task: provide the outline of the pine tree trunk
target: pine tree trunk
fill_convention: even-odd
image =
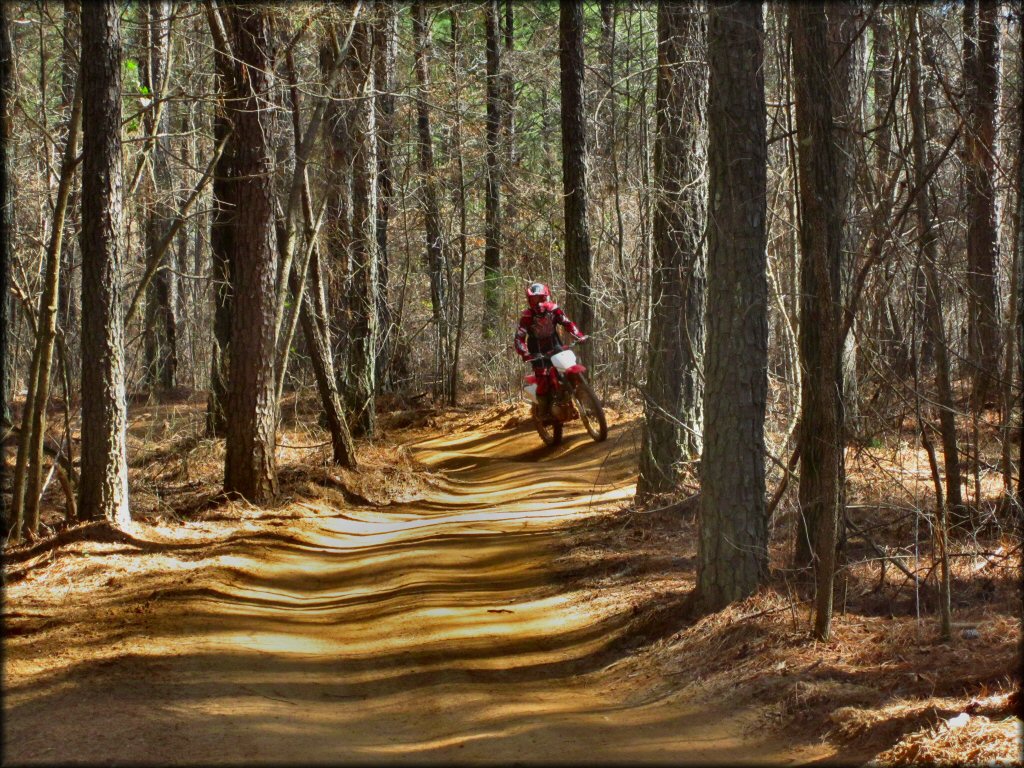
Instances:
[[[352,144],[352,191],[351,280],[348,300],[351,322],[348,339],[349,349],[346,399],[354,420],[353,434],[372,436],[376,427],[375,400],[376,380],[375,362],[377,343],[377,316],[378,270],[376,228],[376,178],[377,164],[375,119],[372,96],[374,89],[371,31],[367,22],[359,21],[355,25],[349,54],[352,58],[355,98],[350,108],[350,136]]]
[[[753,593],[767,574],[768,563],[764,468],[764,422],[767,393],[767,378],[766,181],[767,148],[762,8],[757,4],[735,3],[728,5],[710,4],[708,16],[708,176],[709,180],[704,417],[704,442],[701,460],[700,526],[695,607],[701,611],[713,611]]]
[[[815,569],[816,595],[815,636],[822,640],[829,639],[838,527],[842,505],[843,418],[842,405],[842,347],[840,341],[843,263],[843,217],[846,202],[838,180],[840,143],[835,118],[846,106],[836,103],[828,38],[828,23],[821,5],[795,4],[790,9],[789,30],[793,43],[793,62],[799,154],[801,307],[799,329],[802,388],[799,436],[800,464],[800,521],[797,534],[796,567],[805,567],[812,558]]]
[[[486,35],[486,162],[484,277],[484,298],[483,333],[485,338],[492,339],[498,330],[500,307],[501,242],[501,173],[499,155],[499,147],[501,124],[501,69],[499,36],[500,26],[498,0],[487,0],[485,8]]]
[[[674,490],[676,466],[680,460],[700,455],[702,430],[705,267],[703,241],[706,218],[706,200],[703,182],[706,172],[706,90],[704,9],[699,6],[661,1],[658,12],[658,35],[657,136],[655,148],[655,180],[656,186],[652,312],[645,393],[645,427],[642,438],[637,489],[638,499]]]
[[[999,3],[994,0],[966,0],[963,9],[964,42],[963,46],[966,129],[964,133],[964,154],[967,188],[968,343],[972,385],[972,404],[976,413],[992,401],[997,393],[1000,333],[997,267],[998,251],[994,181],[995,167],[995,141],[999,46],[998,17]]]
[[[14,97],[13,62],[10,22],[8,15],[10,8],[6,3],[0,3],[0,430],[6,432],[12,422],[8,401],[9,379],[8,331],[10,317],[9,280],[12,251],[12,237],[14,229],[12,133],[13,126],[12,113]],[[5,441],[0,440],[0,530],[6,531],[9,523],[3,490],[6,486],[8,467]]]
[[[232,306],[226,422],[225,492],[238,495],[256,504],[267,503],[277,495],[277,476],[275,454],[277,415],[275,384],[276,335],[275,331],[278,258],[274,220],[274,160],[271,141],[274,39],[266,9],[232,8],[229,22],[233,54],[236,58],[235,85],[228,106],[228,117],[234,127],[232,138],[237,174],[231,194],[235,206],[230,257],[233,297],[245,297]]]
[[[430,117],[430,87],[428,65],[431,43],[424,2],[420,0],[414,4],[415,67],[417,82],[417,124],[419,169],[423,186],[423,207],[426,259],[430,282],[431,305],[436,333],[437,366],[435,372],[435,395],[442,399],[446,398],[450,373],[449,326],[448,311],[450,304],[447,285],[448,257],[442,233],[437,180],[432,147],[433,141]]]
[[[452,9],[449,13],[451,29],[451,49],[452,61],[451,68],[455,94],[455,113],[452,139],[455,153],[455,170],[454,195],[459,217],[459,232],[458,236],[460,260],[458,291],[458,311],[456,322],[449,390],[449,405],[454,406],[458,403],[460,377],[459,372],[461,350],[464,331],[466,275],[468,251],[466,190],[462,135],[462,105],[461,52],[462,41],[458,10]]]
[[[80,191],[76,185],[72,187],[67,209],[68,224],[64,229],[64,242],[61,248],[61,270],[59,292],[58,324],[61,328],[65,347],[77,353],[65,360],[65,375],[69,381],[80,376],[79,351],[77,344],[78,330],[80,326],[80,290],[76,290],[74,278],[75,272],[77,240],[75,223],[80,209]],[[70,114],[79,76],[80,28],[80,3],[75,0],[69,0],[64,4],[63,43],[61,58],[61,76],[62,106]]]
[[[392,201],[394,195],[393,164],[394,145],[396,133],[395,112],[395,70],[398,47],[398,16],[396,7],[388,1],[378,4],[378,18],[374,28],[375,70],[375,100],[377,135],[378,166],[377,170],[378,186],[376,231],[379,266],[378,271],[378,318],[379,350],[376,373],[378,385],[386,388],[388,384],[384,377],[388,369],[397,329],[393,325],[391,306],[388,300],[390,252],[389,247],[389,231]]]
[[[567,313],[586,335],[594,333],[595,314],[593,305],[591,248],[587,214],[588,193],[586,167],[587,148],[586,135],[586,118],[584,110],[584,24],[583,3],[572,0],[560,4],[559,41],[561,99],[562,154],[565,242],[565,303]],[[591,348],[585,358],[594,356]]]
[[[120,3],[108,0],[91,4],[88,13],[82,13],[83,166],[81,251],[82,261],[82,358],[89,363],[81,367],[81,474],[78,508],[83,519],[105,518],[119,528],[130,524],[126,446],[127,409],[126,405],[122,294],[123,236],[121,230],[122,209],[121,108],[121,62]]]
[[[1014,298],[1016,305],[1017,326],[1013,331],[1017,333],[1018,363],[1018,392],[1024,391],[1024,88],[1018,91],[1018,136],[1017,159],[1017,222],[1015,252],[1018,268],[1017,294]],[[1017,511],[1018,535],[1024,532],[1024,393],[1018,399],[1020,410],[1020,421],[1018,425],[1019,448],[1018,459]],[[1024,73],[1024,45],[1018,44],[1018,72]]]
[[[829,43],[828,54],[833,64],[829,81],[831,92],[836,152],[834,154],[837,173],[833,181],[841,222],[840,300],[844,306],[849,303],[855,275],[857,254],[863,251],[864,237],[858,215],[861,205],[856,188],[858,145],[865,125],[861,111],[865,88],[864,38],[861,34],[863,8],[859,2],[845,0],[826,4]],[[860,419],[856,334],[857,320],[843,339],[841,352],[842,394],[844,430],[855,431]]]
[[[330,102],[325,118],[329,127],[326,178],[327,211],[325,226],[325,257],[329,259],[329,311],[332,327],[332,337],[339,341],[333,352],[338,388],[347,407],[352,407],[349,357],[351,352],[352,314],[354,309],[350,305],[353,269],[352,262],[352,186],[354,147],[352,123],[357,106],[355,100],[359,87],[354,59],[351,52],[341,64],[342,74],[339,85],[339,100]],[[320,70],[326,71],[335,66],[334,53],[330,45],[324,45],[321,50]]]
[[[211,437],[224,436],[226,432],[226,418],[225,409],[228,395],[230,350],[233,302],[231,262],[233,251],[235,204],[233,199],[237,174],[236,140],[228,140],[217,162],[212,186],[213,210],[210,221],[210,248],[214,311],[213,316],[210,380],[206,419],[206,434]],[[232,129],[224,107],[218,105],[213,120],[213,137],[218,146]],[[225,92],[230,88],[230,69],[232,64],[224,51],[215,51],[215,63],[221,90]]]

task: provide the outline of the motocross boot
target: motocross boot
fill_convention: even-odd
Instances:
[[[553,393],[549,392],[538,397],[538,418],[543,424],[553,420],[551,405],[552,407]]]

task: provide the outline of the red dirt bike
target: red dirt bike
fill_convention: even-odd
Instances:
[[[555,446],[561,443],[563,435],[563,424],[579,418],[590,436],[596,443],[607,439],[607,422],[601,403],[585,379],[586,368],[577,362],[576,355],[568,347],[574,346],[575,342],[560,350],[550,353],[538,353],[526,361],[549,360],[551,365],[524,378],[524,397],[532,404],[531,412],[536,430],[546,445]],[[539,403],[536,392],[539,376],[549,376],[549,391],[551,395],[551,412],[549,417],[542,420],[539,415]]]

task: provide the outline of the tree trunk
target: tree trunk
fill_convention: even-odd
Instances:
[[[1024,89],[1018,91],[1018,137],[1017,160],[1017,222],[1015,252],[1018,268],[1017,294],[1014,298],[1016,302],[1017,318],[1018,376],[1019,392],[1024,390]],[[1018,460],[1017,508],[1018,534],[1024,533],[1024,394],[1018,400],[1020,408],[1020,422],[1018,426],[1019,447]],[[1024,73],[1024,45],[1018,44],[1018,72]]]
[[[921,45],[918,12],[910,11],[911,25],[910,76],[908,100],[912,124],[912,148],[915,183],[918,187],[916,205],[922,266],[926,283],[925,312],[934,342],[935,371],[946,484],[946,500],[951,511],[956,515],[962,514],[963,506],[955,418],[955,403],[952,391],[948,350],[945,337],[941,287],[937,267],[937,239],[931,205],[932,186],[926,182],[930,162],[927,153],[927,137],[922,95]]]
[[[798,445],[800,453],[799,519],[795,565],[802,568],[813,558],[816,580],[815,637],[827,641],[830,631],[838,523],[842,506],[843,415],[842,410],[842,350],[839,339],[841,323],[844,195],[838,180],[840,144],[834,115],[846,106],[835,103],[828,35],[828,24],[822,6],[796,3],[790,7],[789,30],[793,44],[793,64],[799,153],[801,309],[799,327],[802,391]]]
[[[122,203],[121,116],[121,62],[120,3],[108,0],[90,5],[89,12],[82,14],[83,165],[81,250],[82,260],[82,358],[89,363],[81,367],[81,474],[78,508],[83,519],[105,518],[119,528],[130,524],[126,446],[127,409],[126,405],[122,297],[123,236],[121,231]]]
[[[210,223],[211,278],[214,304],[211,355],[210,385],[206,419],[206,434],[211,437],[226,435],[226,417],[230,364],[230,346],[233,309],[233,271],[231,265],[233,253],[235,205],[234,196],[237,175],[236,140],[228,140],[216,164],[212,186],[213,206]],[[219,145],[232,129],[224,106],[218,104],[213,120],[214,142]],[[216,69],[222,92],[227,92],[230,87],[230,70],[233,65],[224,51],[215,50]]]
[[[658,10],[657,138],[655,148],[656,189],[652,312],[645,393],[645,427],[642,438],[637,493],[638,498],[670,492],[675,488],[675,467],[681,459],[700,456],[702,427],[705,267],[703,244],[705,222],[706,126],[701,119],[706,113],[706,91],[704,9],[699,6],[661,1]]]
[[[515,138],[515,96],[514,83],[511,68],[514,49],[514,5],[513,0],[505,0],[504,9],[503,41],[504,45],[504,63],[501,74],[502,86],[504,92],[502,114],[502,129],[505,134],[506,166],[506,174],[510,171],[516,161]]]
[[[376,229],[379,266],[378,271],[378,318],[379,350],[376,373],[378,386],[388,387],[383,375],[389,370],[389,362],[397,330],[393,325],[390,303],[388,297],[390,253],[389,248],[389,227],[394,190],[393,159],[396,130],[395,113],[395,70],[398,46],[398,12],[393,4],[386,2],[378,4],[378,18],[374,28],[375,70],[375,98],[378,162],[377,170],[378,188]]]
[[[562,154],[565,242],[565,301],[567,314],[587,334],[593,334],[595,316],[592,292],[592,274],[591,249],[587,215],[588,190],[586,168],[586,119],[584,111],[584,24],[583,3],[571,0],[560,4],[559,40],[561,99]],[[587,357],[593,357],[593,351],[589,349]]]
[[[487,0],[485,9],[486,23],[486,163],[484,277],[484,299],[483,334],[486,339],[493,338],[498,331],[500,307],[501,242],[501,174],[499,156],[499,147],[501,123],[501,71],[499,35],[500,27],[498,0]]]
[[[429,274],[432,311],[436,334],[435,396],[442,399],[446,398],[449,379],[450,356],[449,343],[450,337],[448,311],[450,304],[446,277],[448,272],[448,256],[443,237],[432,145],[433,141],[430,118],[430,89],[428,65],[431,43],[424,2],[420,0],[414,4],[415,67],[417,82],[417,123],[419,168],[423,186],[423,211],[426,242],[426,262]]]
[[[353,270],[351,257],[352,239],[351,187],[354,147],[351,132],[357,87],[354,62],[350,55],[341,65],[343,69],[338,95],[340,100],[329,103],[326,119],[330,129],[328,136],[328,166],[326,170],[327,218],[325,225],[325,255],[330,261],[329,311],[332,324],[332,336],[340,342],[333,354],[339,388],[347,405],[351,406],[348,382],[351,324],[350,290]],[[334,66],[334,53],[328,44],[321,51],[321,71]]]
[[[458,294],[458,305],[449,389],[449,405],[457,406],[459,390],[459,364],[464,330],[467,257],[468,253],[466,191],[462,136],[462,110],[461,51],[462,41],[458,10],[451,9],[449,13],[451,29],[452,78],[454,83],[455,111],[452,141],[455,154],[455,175],[454,190],[459,219],[459,232],[458,236],[460,259]]]
[[[355,25],[349,54],[352,58],[354,85],[350,126],[352,149],[352,197],[351,276],[349,302],[351,315],[346,398],[354,419],[353,432],[358,435],[373,435],[376,425],[375,402],[376,379],[374,363],[377,345],[377,313],[378,271],[375,223],[377,206],[376,174],[377,168],[375,119],[372,94],[374,90],[371,31],[367,22],[359,20]]]
[[[79,303],[80,291],[76,291],[73,277],[75,273],[77,230],[74,226],[80,209],[80,190],[73,184],[67,208],[68,225],[64,226],[64,242],[61,248],[61,270],[59,292],[58,322],[66,348],[75,350],[76,354],[64,360],[63,373],[68,381],[80,375],[77,335],[80,324],[80,308]],[[61,58],[62,106],[70,114],[76,90],[80,67],[80,3],[75,0],[69,0],[64,4],[63,45]]]
[[[57,196],[47,253],[43,291],[41,295],[37,325],[35,378],[32,401],[26,401],[24,425],[29,426],[20,437],[29,441],[24,514],[25,530],[31,538],[37,534],[39,523],[39,506],[42,489],[43,451],[46,429],[46,411],[48,403],[54,347],[57,334],[58,304],[61,258],[67,209],[73,182],[80,124],[82,118],[80,97],[75,95],[60,171]],[[21,474],[19,466],[11,502],[15,516],[21,516],[21,494],[18,482]]]
[[[764,468],[764,423],[767,387],[766,176],[767,151],[762,8],[757,4],[735,3],[728,5],[710,4],[708,16],[708,169],[709,185],[704,422],[704,442],[701,461],[700,527],[695,608],[711,612],[753,593],[767,574],[768,563]]]
[[[170,165],[169,109],[160,102],[166,97],[170,63],[171,3],[167,0],[157,0],[139,7],[143,15],[147,40],[146,50],[147,56],[143,74],[152,104],[145,114],[144,123],[147,135],[154,137],[150,148],[152,160],[152,181],[149,187],[149,207],[146,224],[146,241],[147,261],[152,259],[169,228],[175,213],[171,204],[172,184]],[[147,289],[145,331],[146,384],[150,392],[168,391],[175,386],[178,357],[176,306],[177,302],[178,280],[174,269],[162,268],[154,276]]]
[[[998,17],[999,3],[994,0],[966,0],[963,9],[963,66],[965,113],[964,153],[967,201],[968,330],[968,340],[972,385],[972,406],[978,414],[998,393],[999,333],[999,306],[997,270],[998,248],[994,187],[996,111],[999,47]]]
[[[357,467],[355,450],[336,384],[324,295],[319,248],[313,247],[307,267],[309,274],[304,296],[299,306],[301,326],[312,363],[318,390],[324,409],[324,415],[331,435],[332,459],[335,464],[353,469]],[[293,267],[289,280],[294,302],[299,302],[300,280]]]
[[[231,193],[235,207],[230,258],[233,296],[245,298],[233,304],[229,357],[230,383],[226,405],[226,448],[224,486],[226,493],[238,495],[256,504],[267,503],[277,495],[277,476],[275,454],[277,415],[275,392],[277,250],[274,211],[274,160],[270,133],[273,84],[274,38],[266,9],[233,8],[229,17],[232,51],[236,61],[227,117],[235,128],[229,141],[234,144],[237,176]]]
[[[864,39],[861,33],[863,9],[859,1],[830,2],[825,6],[828,20],[828,55],[832,66],[828,84],[831,90],[835,143],[834,154],[836,173],[833,181],[841,224],[840,276],[839,297],[844,306],[849,303],[856,269],[856,257],[863,249],[863,233],[857,216],[861,206],[855,181],[857,176],[858,143],[863,132],[864,122],[861,112],[865,85]],[[845,337],[841,352],[841,384],[844,431],[855,430],[860,418],[855,322]]]
[[[13,126],[12,111],[14,98],[13,53],[8,5],[0,2],[0,430],[7,432],[11,421],[8,399],[9,379],[8,331],[10,318],[9,281],[14,227],[12,133]],[[8,526],[8,511],[5,507],[4,489],[8,470],[5,441],[0,440],[0,525],[4,531]]]

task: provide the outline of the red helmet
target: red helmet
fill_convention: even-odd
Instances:
[[[547,285],[539,283],[532,283],[526,290],[526,298],[531,309],[537,309],[540,304],[550,301],[550,291]]]

